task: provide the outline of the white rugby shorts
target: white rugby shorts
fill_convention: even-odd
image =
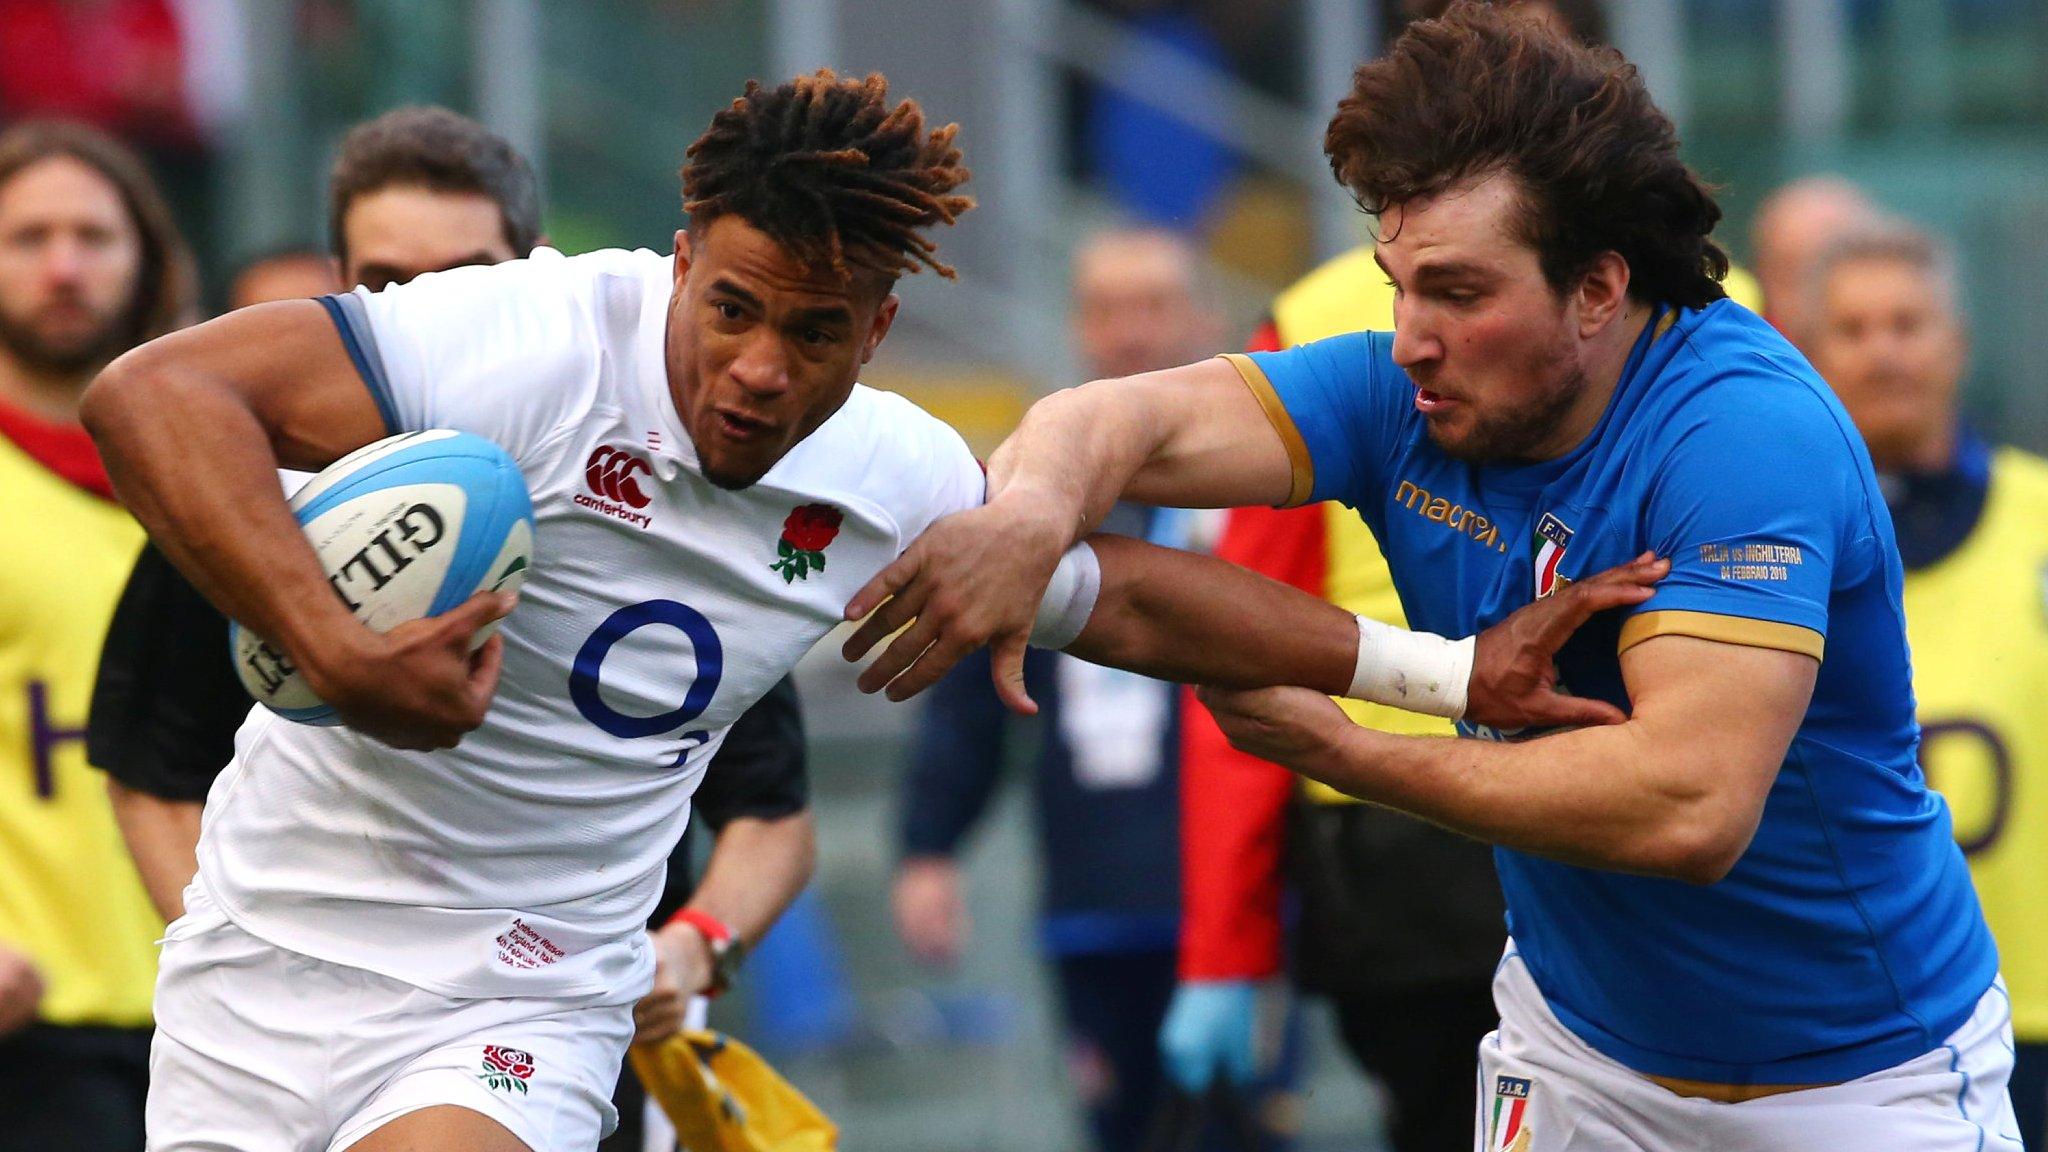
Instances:
[[[1733,1103],[1679,1096],[1595,1051],[1563,1026],[1552,1013],[1511,944],[1493,982],[1501,1026],[1481,1042],[1474,1147],[1477,1152],[1802,1152],[1819,1149],[1853,1149],[1857,1152],[2019,1152],[2022,1146],[2007,1089],[2013,1062],[2010,1003],[2001,979],[1986,992],[1972,1015],[1941,1047],[1893,1067],[1844,1083]]]
[[[631,1034],[633,997],[616,993],[576,999],[450,999],[365,970],[329,963],[275,947],[235,927],[196,881],[186,892],[186,914],[166,930],[155,999],[157,1030],[152,1048],[146,1117],[149,1152],[340,1152],[404,1114],[437,1105],[458,1105],[495,1119],[537,1152],[589,1152],[618,1122],[610,1099]]]

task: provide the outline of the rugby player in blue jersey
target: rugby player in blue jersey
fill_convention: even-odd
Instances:
[[[1825,385],[1775,330],[1723,296],[1713,195],[1680,161],[1675,131],[1623,59],[1475,3],[1408,29],[1385,58],[1362,67],[1326,138],[1336,176],[1378,220],[1377,258],[1398,291],[1395,334],[1362,334],[1075,388],[1044,399],[989,464],[989,504],[939,523],[848,606],[856,616],[894,595],[848,646],[858,654],[914,615],[920,621],[865,671],[863,687],[910,695],[974,643],[993,643],[1003,677],[1057,557],[1121,495],[1156,504],[1221,505],[1339,499],[1356,508],[1381,541],[1413,628],[1469,636],[1575,580],[1649,550],[1673,565],[1647,602],[1594,619],[1556,657],[1564,685],[1630,711],[1626,723],[1544,732],[1462,727],[1461,741],[1394,736],[1351,725],[1326,698],[1300,688],[1206,694],[1239,746],[1328,783],[1496,844],[1512,939],[1495,983],[1501,1026],[1482,1043],[1477,1147],[1492,1150],[2017,1149],[2008,1092],[2012,1042],[1997,958],[1941,801],[1921,779],[1894,533],[1861,438]],[[1103,582],[1200,580],[1193,569],[1123,567],[1104,558]],[[1285,651],[1301,637],[1261,634],[1247,645]]]

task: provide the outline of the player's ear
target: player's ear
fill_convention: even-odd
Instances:
[[[1630,274],[1626,260],[1617,252],[1609,251],[1598,256],[1583,277],[1577,289],[1581,338],[1589,338],[1597,334],[1625,311]]]
[[[687,231],[678,229],[674,235],[674,283],[679,291],[688,271],[693,254],[690,235]]]
[[[899,297],[891,291],[885,298],[877,309],[874,320],[866,337],[863,342],[860,361],[864,365],[869,362],[892,325],[900,302]]]

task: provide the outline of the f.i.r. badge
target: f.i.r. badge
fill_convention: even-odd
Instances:
[[[1567,526],[1554,514],[1545,512],[1540,519],[1535,530],[1534,577],[1534,595],[1541,600],[1571,581],[1558,575],[1558,567],[1575,531]]]
[[[1526,1123],[1526,1113],[1533,1085],[1530,1079],[1502,1075],[1496,1078],[1495,1098],[1489,1123],[1489,1138],[1486,1143],[1487,1152],[1527,1152],[1533,1140],[1532,1130]]]

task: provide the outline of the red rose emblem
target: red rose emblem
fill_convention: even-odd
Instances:
[[[782,538],[798,551],[821,551],[835,539],[843,519],[842,511],[828,504],[811,504],[796,508],[785,519]]]
[[[506,1074],[520,1080],[529,1080],[535,1068],[532,1055],[522,1050],[505,1048],[493,1045],[485,1047],[484,1060],[491,1070]]]
[[[778,548],[779,559],[769,567],[779,572],[787,584],[814,571],[822,571],[827,566],[824,551],[837,536],[844,514],[831,504],[815,503],[794,508],[786,518]]]

